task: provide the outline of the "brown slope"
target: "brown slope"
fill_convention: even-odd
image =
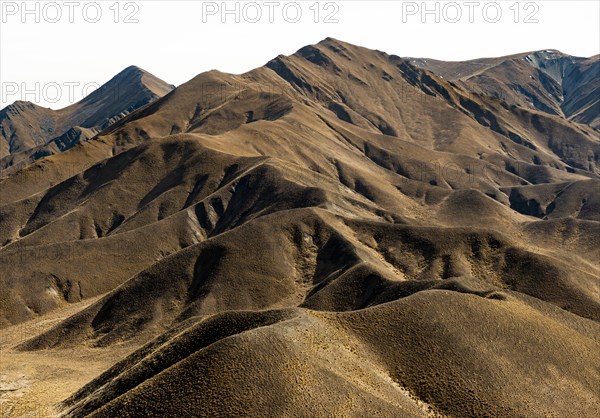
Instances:
[[[315,173],[305,185],[325,187],[314,182],[341,182],[340,193],[352,202],[353,208],[335,198],[327,206],[343,213],[355,213],[362,205],[362,213],[393,221],[434,222],[446,226],[486,225],[495,221],[511,230],[524,220],[491,200],[509,205],[509,197],[497,186],[515,186],[523,181],[513,174],[484,166],[486,173],[461,173],[458,179],[440,174],[428,159],[435,155],[436,164],[461,168],[479,162],[468,155],[458,158],[455,154],[439,154],[409,140],[396,139],[373,132],[354,133],[356,123],[341,121],[330,113],[315,114],[313,108],[322,111],[322,100],[299,103],[297,97],[289,93],[266,94],[255,89],[278,80],[270,70],[261,69],[244,76],[230,76],[213,72],[199,76],[172,94],[117,124],[104,142],[129,147],[174,126],[163,125],[165,120],[197,135],[194,140],[215,151],[257,157],[272,156],[304,166],[312,166]],[[41,195],[4,207],[7,215],[19,213],[12,225],[4,221],[5,242],[18,240],[5,249],[83,239],[93,239],[124,230],[131,231],[176,214],[228,182],[215,179],[205,193],[200,189],[216,168],[209,165],[205,171],[196,172],[197,162],[210,157],[205,153],[183,161],[178,153],[195,154],[199,148],[179,148],[180,139],[174,138],[168,142],[150,147],[137,147],[64,182]],[[224,214],[230,220],[215,229],[217,233],[247,221],[247,216],[240,217],[240,208],[234,206],[225,214],[226,205],[215,206],[214,198],[207,214],[217,219]],[[445,91],[429,75],[416,73],[412,70],[404,88],[420,89],[434,87],[434,91]],[[453,112],[470,129],[481,129],[481,125],[449,105],[448,99],[433,102],[440,112]],[[313,71],[322,71],[321,67],[306,57],[310,47],[292,58],[307,63]],[[241,166],[231,160],[231,173],[223,166],[220,176],[233,175]],[[345,50],[357,54],[369,54],[367,50],[349,46]],[[377,53],[384,64],[397,60]],[[453,189],[470,189],[474,186],[483,192],[468,191],[452,192]],[[328,40],[322,44],[338,54],[331,46],[338,41]],[[541,166],[549,173],[560,173],[557,169]],[[100,202],[114,201],[116,206],[109,208]],[[417,83],[416,76],[428,81],[426,86]],[[330,85],[344,87],[342,82],[331,80]],[[497,133],[485,131],[492,142]],[[356,95],[363,100],[372,100],[369,95]],[[210,96],[204,94],[207,86],[213,89]],[[321,152],[325,143],[330,150],[325,154]],[[516,173],[531,178],[531,174],[522,171]],[[159,168],[166,157],[172,161]],[[415,106],[429,104],[418,99]],[[415,210],[425,212],[418,219]],[[184,108],[188,109],[192,116],[185,116]],[[215,86],[219,87],[219,94],[213,94]],[[325,198],[318,201],[324,204],[331,199]],[[4,183],[10,188],[13,178]],[[469,213],[479,213],[475,220]],[[29,213],[25,224],[23,213]],[[82,146],[76,153],[90,147]],[[301,130],[289,128],[301,125]],[[335,159],[323,158],[335,154]],[[570,178],[565,172],[560,178]],[[279,145],[287,139],[287,146]],[[17,182],[15,188],[23,189]]]
[[[598,215],[600,211],[600,199],[596,191],[600,189],[600,184],[596,179],[587,181],[570,183],[556,183],[514,187],[506,191],[509,196],[512,208],[523,214],[548,219],[554,219],[570,217],[580,219],[599,221]]]
[[[343,314],[321,313],[301,310],[275,311],[260,313],[238,312],[191,320],[175,332],[165,334],[122,362],[66,401],[69,410],[64,416],[112,416],[118,411],[128,417],[150,412],[158,416],[176,415],[193,411],[198,414],[259,416],[308,414],[317,416],[336,415],[360,416],[366,413],[388,416],[427,416],[431,410],[452,415],[489,416],[542,416],[559,413],[591,417],[597,405],[593,387],[600,379],[598,367],[582,369],[578,361],[593,362],[600,337],[597,324],[556,312],[550,317],[513,297],[503,300],[484,298],[471,294],[437,290],[421,292],[392,303],[361,311]],[[478,319],[483,316],[495,327],[490,327]],[[512,338],[518,334],[520,343]]]
[[[550,174],[550,167],[565,168],[564,164],[545,154],[557,152],[559,158],[563,158],[576,167],[566,167],[576,171],[578,166],[587,170],[594,167],[596,141],[581,137],[582,132],[574,132],[557,122],[538,115],[523,114],[518,129],[527,131],[536,141],[524,138],[517,132],[496,126],[498,121],[490,120],[490,111],[508,114],[512,112],[496,105],[486,113],[484,105],[465,100],[467,108],[462,110],[502,133],[504,138],[493,139],[494,133],[489,134],[467,121],[468,129],[461,128],[462,117],[442,103],[440,97],[426,95],[423,89],[430,93],[439,87],[410,86],[400,79],[397,92],[389,108],[399,107],[403,111],[419,110],[410,114],[400,122],[411,129],[406,139],[417,138],[423,146],[429,147],[432,139],[442,143],[442,149],[470,154],[477,158],[486,158],[509,169],[522,171],[523,175],[537,182],[551,179],[555,180],[559,173]],[[149,137],[159,137],[190,129],[190,122],[195,118],[215,120],[216,115],[202,114],[208,110],[214,108],[246,91],[246,96],[261,92],[272,99],[276,96],[301,101],[296,90],[291,90],[287,82],[262,69],[241,77],[229,76],[213,72],[201,75],[178,89],[177,93],[131,118],[126,118],[112,130],[113,134],[105,137],[102,142],[117,141],[114,152]],[[542,144],[549,151],[536,152],[513,141],[520,142],[525,145],[534,143],[539,139],[548,143],[549,130],[555,140],[549,144]],[[435,131],[427,127],[430,123],[419,122],[420,118],[428,114],[433,114],[428,118],[437,126],[436,118],[447,121],[444,126],[438,126]],[[38,185],[28,184],[24,188],[42,187],[46,177],[53,178],[46,173],[36,178]],[[248,119],[249,110],[235,116],[243,121]],[[368,104],[381,99],[368,92]],[[479,145],[471,139],[483,135],[484,145]],[[379,77],[380,69],[375,68],[376,82],[386,82]],[[80,155],[72,164],[81,165],[78,161],[86,157]],[[455,124],[457,128],[449,131],[447,123]],[[389,86],[384,84],[385,96],[389,95]],[[315,66],[303,59],[303,65]],[[21,192],[20,188],[10,193],[14,195]],[[245,102],[250,101],[242,94],[241,99]],[[434,106],[435,112],[430,111],[429,106]],[[395,65],[387,70],[396,71]],[[127,124],[130,129],[120,129]],[[244,127],[238,121],[236,126]],[[50,160],[44,165],[52,165]],[[369,126],[373,127],[370,122],[365,122]],[[440,133],[449,138],[440,137]],[[157,111],[160,115],[153,116]]]
[[[21,345],[20,350],[44,349],[53,354],[84,347],[106,353],[118,347],[136,347],[161,334],[161,338],[89,385],[67,402],[73,416],[95,411],[110,416],[117,407],[129,413],[184,415],[192,410],[216,413],[244,409],[250,415],[268,410],[274,415],[300,411],[315,415],[425,414],[409,392],[449,415],[563,415],[566,407],[585,417],[598,401],[588,387],[597,380],[592,356],[599,312],[598,206],[595,201],[597,138],[594,131],[561,118],[476,96],[398,58],[329,39],[239,77],[214,71],[199,75],[170,94],[119,120],[95,139],[18,172],[2,181],[0,214],[3,326],[25,320],[88,298],[102,295],[96,302]],[[530,363],[536,377],[570,396],[523,386],[527,368]],[[352,323],[362,329],[362,313],[403,303],[400,311],[378,311],[369,321],[373,333],[347,329]],[[459,340],[475,343],[436,357],[438,348]],[[294,379],[287,368],[265,369],[264,360],[270,358],[301,372]],[[425,360],[422,370],[439,372],[440,379],[418,379],[415,367]],[[229,314],[237,310],[259,310],[284,308],[283,314]],[[492,349],[499,341],[508,346],[509,365]],[[536,347],[531,353],[508,343],[522,337]],[[343,328],[319,321],[350,315]],[[446,312],[470,312],[468,327]],[[358,311],[346,314],[307,313],[297,306],[324,311]],[[489,321],[499,324],[500,335],[488,340]],[[345,344],[365,346],[356,355],[337,348]],[[496,386],[506,381],[511,388],[484,393],[478,388]],[[589,366],[581,379],[574,377],[576,361]],[[205,392],[189,387],[187,380],[211,386]],[[404,328],[389,321],[400,316],[408,334],[394,334]],[[445,333],[421,332],[441,323]],[[285,320],[295,315],[302,317],[299,328]],[[402,358],[390,357],[381,347],[389,347]],[[316,380],[327,381],[332,392],[324,391]],[[546,363],[566,380],[542,369]],[[471,367],[461,363],[463,357],[476,359]],[[248,384],[240,388],[234,380],[243,376]],[[284,388],[273,397],[268,385]],[[561,346],[563,337],[580,348]],[[215,314],[207,333],[203,321]],[[542,346],[554,351],[544,357]],[[186,396],[169,397],[172,390]]]
[[[336,335],[298,311],[255,313],[229,313],[192,326],[183,332],[190,343],[185,349],[167,340],[164,344],[154,343],[156,357],[140,355],[142,363],[155,362],[157,371],[181,360],[179,365],[185,368],[193,362],[206,372],[203,378],[196,379],[196,372],[190,369],[185,373],[187,379],[196,381],[195,393],[204,395],[187,397],[183,404],[165,402],[161,409],[154,409],[153,413],[160,415],[181,414],[184,410],[203,415],[239,415],[254,416],[261,414],[285,416],[298,414],[324,416],[329,414],[342,415],[353,415],[366,413],[391,415],[400,412],[405,416],[424,416],[423,408],[406,392],[387,385],[390,380],[379,374],[372,363],[366,363],[351,353],[358,348],[356,342],[340,334]],[[83,414],[113,399],[125,389],[139,384],[154,373],[139,367],[140,373],[130,373],[132,362],[129,358],[121,364],[122,373],[111,370],[108,376],[116,374],[106,385],[106,395],[100,399],[96,394],[94,385],[90,385],[90,403],[75,405],[73,414]],[[284,327],[288,337],[272,334],[269,325],[279,320],[273,325],[277,329]],[[366,372],[363,381],[353,381],[352,369]],[[315,353],[315,345],[327,340],[335,343]],[[229,359],[231,355],[240,356],[240,361],[236,367],[230,367]],[[251,322],[244,333],[237,335],[239,328]],[[261,370],[259,373],[246,374],[243,370]],[[269,344],[273,349],[262,350],[263,344]],[[166,352],[179,352],[176,358]],[[239,385],[233,382],[246,380],[245,384]],[[109,409],[98,416],[113,413]],[[217,367],[206,367],[210,361]],[[331,402],[322,402],[324,395]],[[140,410],[125,413],[139,414]],[[74,403],[80,399],[76,397],[70,402]],[[331,361],[337,353],[335,364]],[[319,379],[320,385],[315,384],[315,379]],[[265,392],[259,386],[270,389]],[[236,346],[243,349],[238,353]],[[312,341],[305,339],[310,336]]]
[[[351,121],[354,125],[379,133],[386,133],[415,141],[426,147],[469,154],[478,158],[491,153],[519,160],[526,164],[547,166],[565,169],[565,161],[573,169],[590,170],[589,156],[594,161],[598,146],[597,133],[567,124],[558,119],[502,108],[501,103],[468,96],[444,81],[414,69],[405,60],[327,39],[318,45],[307,47],[290,57],[280,57],[266,65],[277,73],[277,77],[262,68],[241,76],[232,76],[214,72],[200,75],[179,88],[176,94],[116,126],[114,131],[119,143],[124,144],[142,139],[134,129],[142,119],[145,127],[137,127],[150,137],[169,135],[174,132],[193,131],[214,134],[243,126],[244,122],[255,122],[261,120],[259,110],[256,117],[249,116],[260,100],[281,99],[264,119],[281,116],[277,105],[289,110],[289,100],[296,102],[296,108],[304,102],[329,107],[341,119]],[[492,132],[478,140],[473,139],[484,134],[481,124]],[[246,109],[236,108],[238,100],[244,101]],[[219,126],[219,119],[228,120],[229,125]],[[119,127],[128,124],[129,128],[121,132]],[[446,129],[450,121],[454,129]],[[257,97],[258,92],[264,94],[262,99]],[[554,142],[547,142],[550,135]]]
[[[90,342],[101,347],[132,339],[144,339],[161,329],[166,329],[192,316],[203,316],[231,310],[255,310],[300,305],[318,310],[339,311],[355,310],[390,301],[428,288],[438,288],[501,298],[507,289],[538,298],[587,318],[600,319],[600,306],[596,297],[599,267],[572,265],[555,256],[537,252],[492,230],[389,225],[378,222],[354,221],[335,217],[323,210],[303,209],[279,212],[253,220],[229,232],[211,238],[163,260],[136,275],[110,294],[45,334],[25,344],[24,349],[63,347]]]

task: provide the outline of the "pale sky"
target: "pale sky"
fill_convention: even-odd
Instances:
[[[141,1],[28,1],[24,10],[23,1],[0,1],[0,109],[17,100],[28,100],[47,107],[60,108],[77,101],[129,65],[137,65],[172,84],[179,85],[206,70],[214,69],[234,73],[241,73],[263,65],[278,54],[291,54],[303,46],[316,43],[329,36],[352,43],[406,57],[426,57],[447,60],[459,60],[505,55],[532,50],[555,49],[577,56],[592,56],[600,53],[600,2],[596,0],[584,1],[429,1],[423,6],[423,1],[265,1],[217,2],[193,0],[183,1],[147,0]],[[231,12],[222,16],[225,8]]]

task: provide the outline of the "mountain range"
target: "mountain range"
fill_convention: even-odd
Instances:
[[[401,57],[328,38],[239,76],[210,70],[175,88],[132,66],[109,82],[132,88],[118,103],[105,104],[109,89],[101,89],[67,110],[51,112],[21,102],[0,111],[6,172],[0,183],[0,324],[2,356],[0,404],[9,417],[42,411],[49,416],[402,416],[595,417],[600,409],[600,158],[598,57],[578,58],[550,50],[465,62],[449,62]],[[83,134],[62,150],[59,138],[76,128]],[[57,115],[51,132],[40,123],[47,114]]]
[[[175,88],[136,66],[131,66],[124,70],[79,102],[59,110],[44,108],[30,102],[18,101],[0,111],[0,168],[10,173],[41,158],[68,150],[76,144],[88,140],[124,116],[166,94]]]

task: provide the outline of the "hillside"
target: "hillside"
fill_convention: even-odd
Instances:
[[[564,416],[594,417],[599,407],[600,353],[600,138],[597,130],[564,115],[512,104],[435,74],[406,59],[329,38],[239,76],[215,71],[201,74],[66,151],[42,159],[0,180],[0,330],[3,334],[3,385],[21,390],[23,395],[2,395],[5,408],[30,413],[41,405],[56,416],[470,416],[527,417]]]

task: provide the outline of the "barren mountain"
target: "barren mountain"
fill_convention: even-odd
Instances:
[[[470,91],[500,98],[508,103],[563,116],[569,120],[590,125],[597,129],[600,128],[600,55],[588,58],[570,56],[555,50],[543,50],[497,58],[480,59],[461,62],[449,62],[427,59],[410,59],[411,63],[420,68],[425,68],[449,80],[454,81]]]
[[[204,72],[166,95],[120,119],[89,140],[19,170],[0,181],[0,318],[5,386],[20,390],[1,399],[9,417],[42,409],[55,416],[402,416],[595,417],[600,407],[600,201],[600,140],[597,129],[558,114],[512,104],[421,68],[408,59],[328,39],[241,75]]]
[[[5,169],[18,163],[22,166],[43,157],[67,150],[76,144],[87,140],[127,114],[165,95],[174,88],[151,74],[135,66],[131,66],[122,71],[105,84],[80,101],[60,110],[54,110],[38,106],[30,102],[18,101],[0,111],[0,168]]]

